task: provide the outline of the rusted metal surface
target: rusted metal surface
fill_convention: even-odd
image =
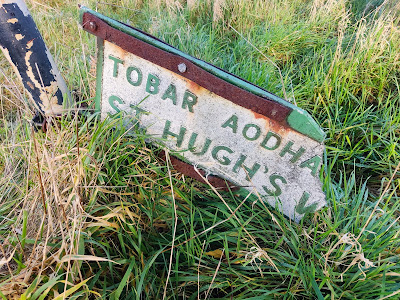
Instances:
[[[217,189],[227,191],[231,190],[234,191],[240,190],[238,189],[241,188],[233,184],[228,181],[217,176],[208,176],[207,172],[201,169],[196,169],[191,165],[173,156],[169,156],[173,168],[177,170],[181,173],[194,179],[202,183],[206,184],[210,184]],[[160,156],[166,162],[166,156],[164,151],[161,151]],[[204,181],[206,177],[207,181]]]
[[[123,49],[153,63],[173,72],[179,72],[180,75],[192,81],[200,87],[204,88],[212,92],[256,113],[273,119],[283,125],[286,125],[286,118],[291,110],[283,105],[250,93],[231,84],[205,71],[186,59],[164,51],[111,27],[105,22],[95,16],[84,12],[82,25],[85,30],[101,38],[119,46]],[[181,64],[186,64],[186,71],[182,73],[178,69]]]
[[[38,111],[47,115],[58,115],[62,113],[67,103],[63,103],[65,97],[69,103],[69,93],[67,87],[50,54],[25,4],[23,0],[4,0],[0,2],[0,47],[14,69],[20,78],[28,94],[34,102]]]

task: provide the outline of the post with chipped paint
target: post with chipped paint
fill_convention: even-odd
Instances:
[[[22,0],[0,0],[0,47],[15,71],[21,80],[29,96],[33,101],[36,111],[35,123],[40,123],[44,116],[55,116],[64,113],[72,103],[70,94],[66,84],[57,67],[24,1]]]

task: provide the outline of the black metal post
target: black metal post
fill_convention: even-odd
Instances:
[[[40,115],[49,116],[61,115],[71,104],[71,97],[65,82],[56,66],[54,61],[24,1],[22,0],[0,0],[0,47],[17,74],[18,74],[27,92],[34,103]]]

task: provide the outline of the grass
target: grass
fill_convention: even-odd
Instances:
[[[159,147],[145,143],[146,137],[140,134],[134,139],[126,135],[121,117],[100,121],[95,114],[64,116],[45,133],[32,131],[29,120],[34,116],[26,96],[4,57],[0,57],[0,298],[5,299],[182,299],[398,299],[400,295],[399,180],[400,136],[399,61],[400,55],[399,4],[394,1],[339,0],[335,1],[243,1],[182,1],[158,0],[138,1],[116,0],[105,3],[87,1],[86,6],[155,35],[183,51],[214,64],[295,103],[310,112],[327,134],[323,184],[328,206],[295,224],[260,201],[250,202],[232,192],[216,191],[178,173],[158,157]],[[32,14],[71,89],[84,101],[91,102],[95,92],[95,38],[82,31],[78,24],[78,7],[74,1],[38,1],[27,1]]]

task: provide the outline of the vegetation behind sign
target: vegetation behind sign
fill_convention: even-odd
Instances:
[[[101,13],[143,29],[185,52],[216,65],[284,98],[308,111],[326,131],[326,175],[323,183],[328,205],[297,224],[258,201],[244,201],[233,192],[215,191],[183,176],[157,157],[158,147],[146,145],[147,135],[129,139],[120,125],[123,119],[110,118],[106,121],[80,115],[65,117],[45,133],[32,132],[27,120],[33,119],[32,111],[5,58],[0,56],[0,245],[0,297],[4,299],[23,298],[33,299],[92,298],[122,299],[149,298],[169,298],[216,299],[282,298],[313,299],[397,299],[399,295],[399,180],[398,175],[400,114],[398,84],[400,39],[398,28],[398,1],[306,1],[302,0],[264,1],[213,1],[132,1],[96,2],[89,0],[86,4]],[[68,85],[76,89],[74,96],[91,104],[95,95],[95,64],[96,40],[77,26],[78,12],[75,1],[28,1],[31,12]],[[177,105],[181,110],[183,98],[177,97]]]

